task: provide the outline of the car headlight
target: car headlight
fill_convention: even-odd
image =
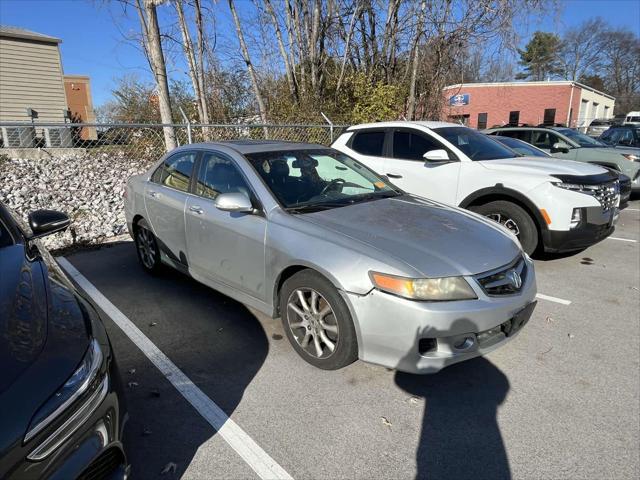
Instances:
[[[630,161],[640,161],[640,156],[632,154],[621,154],[624,158]]]
[[[597,193],[600,187],[599,185],[592,185],[578,184],[558,182],[550,182],[555,186],[563,189],[585,194],[594,195]]]
[[[476,294],[466,280],[462,277],[450,277],[423,279],[415,279],[379,273],[380,272],[370,272],[370,277],[375,287],[383,291],[409,299],[415,300],[438,301],[444,301],[473,299],[477,298]]]
[[[24,439],[25,443],[36,435],[57,418],[61,414],[88,389],[98,374],[101,365],[103,360],[103,354],[98,342],[94,339],[91,343],[79,365],[62,387],[51,397],[47,401],[36,413],[33,418]]]

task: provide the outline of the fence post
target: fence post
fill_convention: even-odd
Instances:
[[[187,130],[188,142],[190,144],[192,143],[191,126],[190,122],[184,111],[182,107],[180,105],[179,109],[183,118],[183,119],[187,126]]]
[[[334,138],[334,125],[328,117],[322,112],[320,112],[325,121],[330,125],[330,140],[332,144],[333,142]]]

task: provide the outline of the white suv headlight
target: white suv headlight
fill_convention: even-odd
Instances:
[[[577,192],[591,195],[595,195],[598,191],[600,187],[599,185],[589,185],[568,183],[558,182],[550,182],[555,186],[563,189]]]
[[[409,299],[415,300],[436,301],[448,301],[455,300],[476,299],[477,297],[475,293],[467,281],[462,277],[448,277],[424,279],[415,279],[380,273],[371,271],[370,277],[375,287],[383,291]]]

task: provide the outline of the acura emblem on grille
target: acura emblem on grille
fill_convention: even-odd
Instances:
[[[511,270],[506,274],[506,278],[509,280],[512,285],[516,290],[520,288],[522,284],[522,280],[519,274],[515,270]]]

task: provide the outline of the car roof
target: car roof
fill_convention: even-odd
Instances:
[[[216,142],[205,142],[185,145],[179,149],[200,148],[198,149],[214,148],[217,146],[223,146],[231,148],[242,154],[247,154],[265,152],[290,150],[326,149],[330,147],[318,144],[278,140],[261,140],[238,139]]]
[[[465,126],[456,123],[436,121],[389,121],[385,122],[366,123],[351,126],[346,130],[351,131],[365,129],[388,128],[399,127],[403,127],[420,126],[432,129],[446,127],[456,127]]]

